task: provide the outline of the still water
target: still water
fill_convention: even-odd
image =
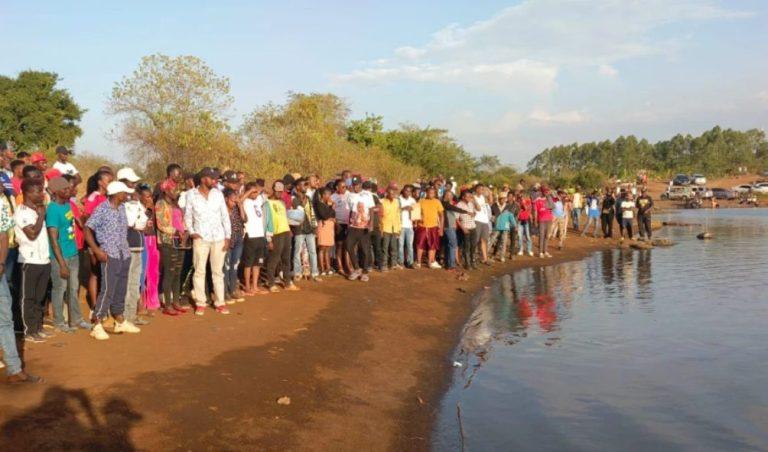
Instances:
[[[521,270],[498,279],[477,298],[477,306],[466,326],[454,358],[464,366],[454,368],[453,383],[443,400],[433,435],[434,450],[623,450],[627,451],[690,450],[768,450],[768,209],[690,210],[656,218],[698,223],[704,226],[667,228],[655,234],[676,240],[677,246],[643,251],[615,250],[600,252],[582,261]],[[713,241],[699,241],[694,236],[706,227],[717,236]]]

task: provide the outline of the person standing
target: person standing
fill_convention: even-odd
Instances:
[[[351,275],[352,270],[350,261],[345,249],[345,245],[348,232],[348,227],[350,214],[349,207],[349,198],[350,194],[347,189],[347,185],[346,179],[342,178],[335,181],[335,192],[331,197],[334,206],[335,214],[335,239],[336,247],[335,252],[338,274],[345,274],[345,264]]]
[[[653,207],[653,199],[647,193],[647,189],[643,186],[641,193],[636,202],[638,228],[640,240],[652,240],[651,216]]]
[[[444,249],[443,247],[445,268],[452,271],[456,268],[458,261],[458,244],[457,225],[460,213],[468,213],[455,205],[454,193],[450,189],[446,189],[442,196],[442,202],[444,214]]]
[[[576,232],[578,232],[580,228],[580,218],[581,212],[584,206],[583,200],[583,196],[581,192],[581,189],[578,185],[575,189],[572,199],[572,209],[571,214],[573,227]]]
[[[398,246],[398,264],[407,268],[412,268],[414,258],[413,254],[414,246],[414,227],[411,213],[417,201],[413,196],[413,186],[409,184],[404,186],[401,192],[399,199],[401,210],[401,231]]]
[[[135,325],[145,325],[149,322],[138,316],[140,298],[141,298],[143,256],[145,245],[145,237],[144,232],[149,220],[135,190],[136,185],[140,178],[131,168],[123,168],[117,171],[117,179],[133,191],[127,194],[123,207],[125,209],[128,226],[126,233],[130,251],[130,263],[127,281],[125,305],[123,313],[126,319]]]
[[[596,238],[598,237],[600,214],[600,204],[598,192],[596,190],[586,199],[587,215],[587,222],[581,234],[582,237],[586,235],[590,226],[593,225],[593,237]]]
[[[5,271],[8,248],[9,233],[14,227],[14,221],[8,201],[3,196],[0,200],[0,348],[3,352],[3,360],[6,366],[7,382],[12,383],[33,383],[42,382],[41,378],[25,373],[22,368],[22,363],[18,351],[14,329],[12,309],[12,298],[5,275]]]
[[[335,226],[336,220],[334,208],[334,204],[331,198],[333,190],[329,187],[321,187],[316,192],[313,203],[313,207],[317,216],[318,222],[317,234],[318,248],[318,258],[321,275],[332,276],[333,272],[331,264],[330,251],[335,243]]]
[[[278,180],[273,183],[272,194],[266,203],[269,210],[269,221],[267,225],[267,239],[269,252],[267,258],[267,284],[270,292],[278,292],[279,290],[275,283],[275,278],[279,270],[282,274],[283,286],[285,290],[294,291],[300,290],[293,282],[291,260],[291,244],[292,240],[290,228],[288,221],[286,205],[283,200],[285,187],[284,183]]]
[[[162,269],[163,314],[173,316],[188,312],[188,308],[181,306],[181,274],[184,256],[184,248],[188,239],[183,221],[183,212],[178,206],[179,187],[176,182],[165,180],[159,186],[161,197],[155,205],[155,214]]]
[[[25,179],[22,184],[22,192],[24,196],[24,202],[17,209],[14,216],[15,226],[15,235],[19,244],[19,254],[18,261],[21,265],[20,302],[21,306],[21,316],[25,340],[31,342],[42,342],[51,336],[43,331],[43,313],[51,271],[50,258],[50,247],[48,233],[45,227],[46,208],[44,202],[45,193],[42,181],[35,179]]]
[[[613,232],[613,221],[615,214],[616,200],[611,190],[606,189],[602,202],[601,211],[601,223],[603,235],[604,238],[612,238]]]
[[[553,214],[553,222],[551,230],[550,229],[549,239],[553,239],[557,236],[559,238],[558,245],[558,250],[563,248],[565,239],[567,235],[568,213],[566,210],[566,194],[561,191],[558,191],[556,196],[552,198],[554,203]]]
[[[79,254],[75,236],[75,217],[70,204],[71,183],[63,177],[56,177],[49,181],[49,189],[53,195],[52,201],[46,208],[46,223],[50,240],[52,269],[51,275],[52,281],[51,298],[52,302],[55,328],[63,332],[74,332],[76,328],[90,329],[91,325],[84,320],[81,313],[79,299]],[[64,311],[64,299],[65,291],[68,295],[69,311],[69,325],[65,324]]]
[[[548,240],[549,232],[553,219],[553,215],[552,211],[554,206],[552,196],[547,187],[541,187],[541,196],[534,201],[534,218],[539,227],[538,231],[539,241],[539,252],[538,254],[540,258],[548,258],[552,256],[548,251]]]
[[[190,190],[187,195],[184,219],[185,226],[192,240],[194,273],[193,280],[193,299],[196,305],[195,315],[204,315],[207,301],[206,284],[206,267],[210,257],[211,274],[215,297],[214,304],[216,313],[229,314],[225,301],[224,274],[223,270],[225,258],[231,236],[231,226],[229,214],[223,194],[216,188],[219,175],[217,171],[209,167],[204,167],[199,174],[200,183],[198,187]]]
[[[429,268],[434,269],[439,269],[443,267],[436,261],[436,255],[440,245],[441,238],[443,234],[443,214],[444,210],[441,202],[437,197],[437,190],[433,187],[428,187],[425,198],[419,201],[419,205],[422,213],[422,221],[416,232],[417,240],[417,250],[416,267],[418,268],[421,264],[424,251],[427,251]]]
[[[102,322],[110,315],[115,319],[113,333],[139,333],[141,330],[124,317],[125,303],[130,263],[130,251],[128,243],[128,222],[124,203],[133,190],[120,181],[111,182],[107,187],[108,200],[100,204],[93,212],[86,222],[85,239],[92,253],[100,263],[101,269],[102,281],[94,310],[92,314],[94,326],[90,336],[97,340],[106,340],[110,337],[103,328]]]
[[[475,218],[475,214],[476,204],[474,203],[472,191],[464,190],[460,193],[460,200],[456,206],[464,212],[458,215],[458,225],[462,232],[462,254],[461,259],[465,270],[473,269],[477,269],[476,262],[476,250],[477,240]]]
[[[527,248],[528,256],[533,256],[533,248],[530,230],[532,219],[532,203],[528,195],[521,191],[517,195],[517,204],[519,207],[517,227],[518,247],[518,256],[522,256]]]
[[[397,269],[399,265],[398,259],[399,239],[401,232],[401,214],[400,203],[398,199],[398,188],[396,184],[392,183],[387,187],[386,196],[380,202],[381,215],[380,228],[383,242],[382,251],[381,271],[388,271],[392,269]]]
[[[475,220],[477,237],[481,259],[481,264],[490,265],[488,257],[489,253],[488,247],[490,239],[491,226],[490,222],[491,218],[490,206],[488,201],[488,197],[486,193],[486,187],[482,184],[477,184],[474,189],[474,202],[476,207],[475,214]]]
[[[242,202],[245,215],[245,226],[246,237],[244,243],[242,259],[245,295],[265,294],[264,290],[259,288],[259,280],[261,269],[265,266],[267,254],[267,240],[266,236],[267,226],[270,222],[269,217],[270,210],[263,192],[265,183],[264,179],[258,179],[254,182],[246,184]]]
[[[68,161],[69,157],[73,152],[64,146],[57,146],[56,151],[57,159],[52,166],[52,168],[58,170],[63,175],[67,175],[72,177],[76,180],[78,184],[82,182],[82,178],[77,169],[72,163]]]
[[[240,199],[240,195],[236,189],[231,187],[224,187],[223,193],[229,214],[231,229],[231,238],[229,244],[229,248],[226,253],[224,265],[225,304],[232,304],[246,301],[239,289],[239,282],[238,271],[243,252],[245,231],[244,224],[245,213],[243,205]]]
[[[304,178],[299,178],[295,183],[294,196],[292,200],[292,209],[300,209],[304,212],[303,219],[300,224],[291,227],[293,235],[293,272],[294,278],[299,277],[302,273],[302,262],[301,255],[303,246],[306,246],[310,267],[310,278],[316,282],[321,282],[318,269],[316,237],[317,221],[311,198],[306,194],[309,187],[309,181]]]
[[[634,218],[634,212],[635,204],[631,193],[627,192],[625,195],[624,200],[620,202],[620,207],[622,222],[622,231],[621,240],[624,241],[624,232],[625,232],[630,241],[633,239],[633,234],[632,225]]]
[[[372,250],[370,229],[372,224],[372,209],[375,207],[373,198],[362,193],[362,182],[359,177],[353,177],[352,184],[353,190],[349,197],[349,209],[350,213],[349,226],[346,243],[346,251],[350,258],[352,267],[352,271],[348,278],[350,280],[359,280],[366,283],[369,279],[368,274],[363,272],[372,266]],[[358,245],[363,256],[362,266],[360,265],[357,249]]]

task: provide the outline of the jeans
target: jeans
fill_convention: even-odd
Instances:
[[[550,238],[553,239],[557,234],[559,237],[559,247],[562,248],[567,235],[567,229],[568,217],[564,215],[563,217],[555,217],[552,228],[550,231]]]
[[[13,285],[14,272],[18,258],[18,247],[13,247],[8,249],[5,268],[4,278],[8,282],[9,286]]]
[[[412,265],[414,258],[413,250],[414,246],[414,232],[413,228],[402,228],[400,234],[398,250],[398,262],[402,265]]]
[[[444,231],[443,239],[445,243],[443,248],[444,250],[444,264],[446,269],[450,269],[455,268],[456,264],[456,252],[458,245],[456,230],[455,228],[445,228]]]
[[[313,232],[308,234],[298,234],[293,237],[293,275],[302,275],[302,261],[301,257],[302,245],[306,244],[310,266],[310,273],[313,278],[319,275],[317,256],[316,236]]]
[[[590,225],[594,225],[593,232],[593,237],[597,237],[598,235],[599,227],[598,222],[599,224],[599,218],[600,217],[596,216],[589,215],[587,219],[587,222],[581,234],[581,236],[585,236],[586,235],[588,230],[589,230]]]
[[[517,228],[518,246],[518,252],[524,252],[524,240],[527,244],[527,252],[532,253],[533,246],[531,237],[530,232],[530,223],[527,221],[519,223]]]
[[[551,221],[539,221],[539,254],[547,253],[548,249],[548,243],[549,233],[550,227],[552,223]]]
[[[223,306],[225,302],[224,273],[223,269],[226,253],[224,249],[224,240],[217,241],[213,242],[200,239],[194,239],[193,244],[193,264],[194,268],[193,285],[193,297],[194,301],[198,307],[205,307],[207,299],[206,288],[206,267],[210,256],[211,274],[214,291],[216,297],[214,304],[216,307]]]
[[[469,269],[471,265],[473,268],[476,262],[477,236],[478,236],[476,228],[473,228],[463,232],[462,243],[462,260],[465,269]]]
[[[167,309],[173,302],[179,304],[181,300],[181,274],[184,257],[184,250],[174,248],[171,244],[162,244],[160,248],[163,273],[162,285],[164,305]]]
[[[225,298],[231,298],[238,289],[239,285],[238,270],[243,250],[244,243],[241,239],[238,243],[233,243],[231,248],[227,252],[225,257],[224,268]]]
[[[613,233],[613,221],[614,213],[602,213],[601,216],[601,222],[602,230],[604,238],[608,238],[612,237]]]
[[[623,239],[624,231],[626,231],[628,237],[631,241],[633,238],[633,232],[632,227],[633,219],[631,218],[622,218],[621,224],[622,226],[622,237]]]
[[[400,234],[394,233],[383,233],[382,260],[381,268],[391,268],[400,262],[398,260],[399,238]]]
[[[571,211],[572,222],[574,229],[578,231],[580,229],[579,227],[579,223],[580,215],[582,208],[573,208]]]
[[[79,255],[75,253],[74,257],[66,258],[65,262],[69,270],[69,279],[64,279],[60,277],[60,266],[58,262],[55,258],[50,261],[52,265],[51,270],[52,288],[51,295],[55,325],[65,325],[65,321],[63,313],[64,305],[64,298],[65,290],[68,295],[69,311],[69,324],[73,326],[80,324],[83,320],[79,300]]]
[[[140,252],[132,253],[131,258],[120,259],[109,256],[107,262],[100,263],[101,268],[102,282],[93,315],[99,320],[104,320],[110,313],[114,318],[124,314],[126,307],[126,295],[130,269],[134,264],[134,254],[138,254],[139,264],[141,260]]]
[[[142,263],[142,250],[131,250],[130,261],[127,275],[126,286],[126,292],[124,300],[123,313],[125,319],[132,322],[137,319],[138,305],[141,293]],[[106,275],[102,273],[102,281],[106,281]]]
[[[494,256],[505,260],[507,252],[508,244],[509,231],[503,230],[494,230],[491,235],[489,250],[489,256]]]
[[[638,229],[640,237],[650,239],[652,238],[651,217],[650,215],[638,215]]]
[[[373,250],[373,263],[377,268],[382,269],[383,267],[382,261],[383,253],[382,247],[383,239],[381,233],[378,229],[374,229],[370,234],[371,238],[371,243]]]
[[[278,272],[282,270],[283,276],[283,282],[286,287],[290,285],[292,280],[290,259],[291,255],[291,232],[283,232],[272,237],[272,248],[268,253],[266,266],[267,268],[267,286],[272,288],[275,284],[275,277]]]
[[[22,371],[22,365],[18,353],[12,315],[12,299],[6,278],[0,278],[0,347],[3,351],[3,359],[6,365],[6,371],[9,376],[17,374]]]

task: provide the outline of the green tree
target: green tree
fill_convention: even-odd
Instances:
[[[187,168],[198,168],[204,165],[224,166],[238,161],[241,157],[236,137],[231,134],[225,117],[232,103],[229,80],[216,74],[203,60],[193,56],[171,56],[156,54],[143,57],[136,71],[115,84],[107,104],[108,112],[118,118],[117,139],[131,147],[134,159],[146,167],[156,169],[170,162],[176,162]]]
[[[15,144],[17,150],[34,150],[38,149],[49,150],[59,145],[71,146],[82,133],[79,123],[85,110],[76,104],[67,90],[56,87],[60,79],[56,73],[33,71],[23,71],[15,78],[0,76],[0,137]]]

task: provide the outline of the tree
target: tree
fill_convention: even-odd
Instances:
[[[51,72],[23,71],[15,78],[0,76],[0,137],[14,143],[17,150],[50,150],[59,145],[72,146],[77,138],[83,134],[79,124],[85,110],[76,104],[67,90],[55,87],[60,80],[57,74]]]
[[[138,68],[130,75],[115,84],[107,104],[109,113],[118,118],[117,139],[131,147],[134,157],[139,163],[152,168],[173,162],[189,168],[198,168],[204,165],[222,166],[229,161],[236,161],[240,158],[237,140],[230,132],[226,119],[226,115],[232,103],[229,80],[216,74],[203,60],[193,56],[182,56],[172,57],[160,54],[143,57]]]

